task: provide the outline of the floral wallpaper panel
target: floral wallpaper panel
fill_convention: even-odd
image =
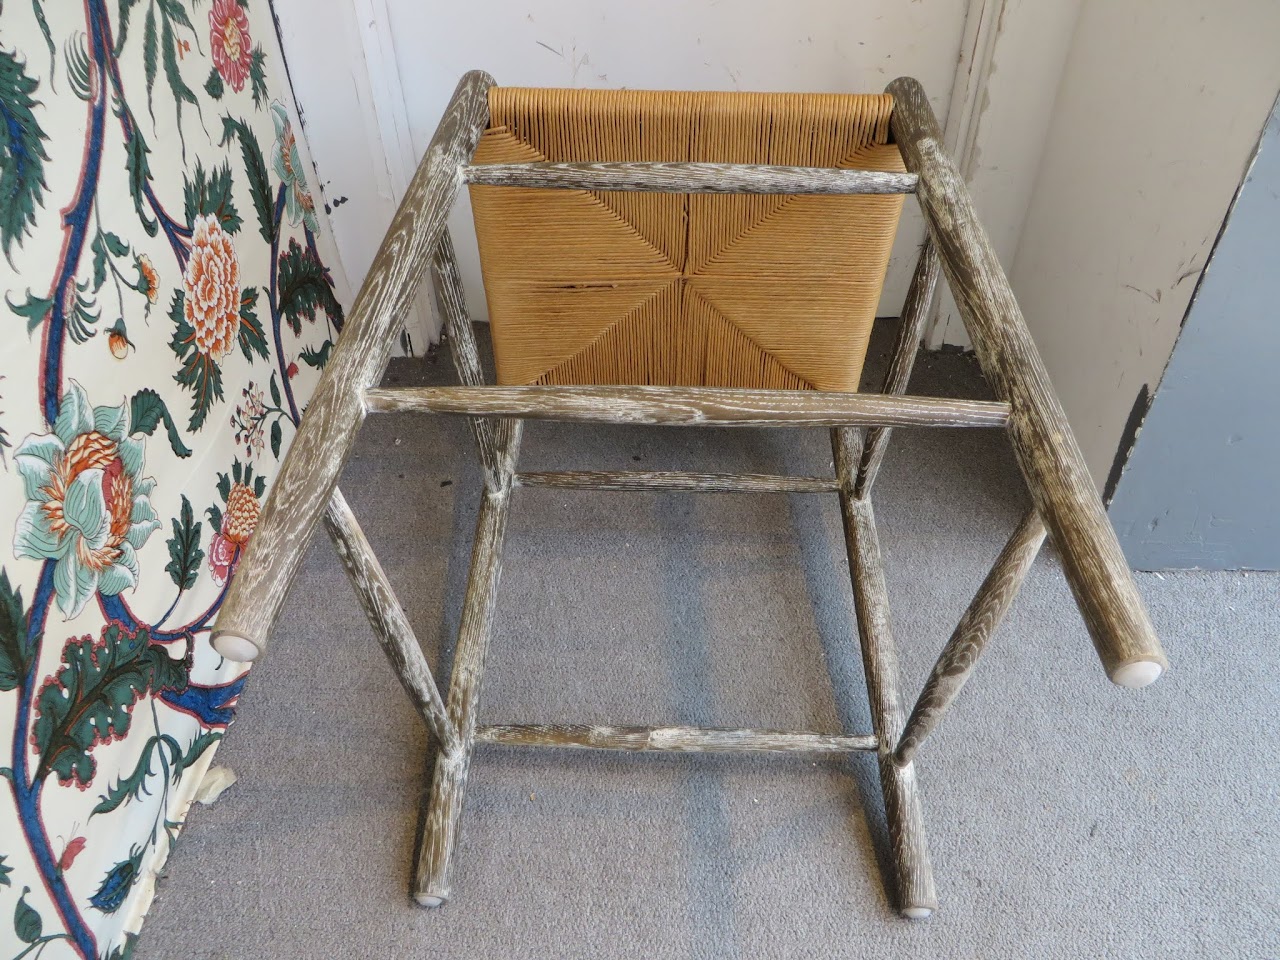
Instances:
[[[255,530],[259,507],[343,322],[342,308],[320,251],[332,249],[320,229],[267,0],[7,0],[0,13],[0,545],[0,958],[125,957],[192,795],[231,719],[245,679],[244,666],[222,660],[209,645],[209,631],[241,553]]]

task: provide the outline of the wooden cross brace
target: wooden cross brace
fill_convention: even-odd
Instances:
[[[908,77],[893,82],[892,131],[910,173],[702,164],[552,164],[468,165],[487,120],[487,74],[464,75],[381,246],[266,503],[216,623],[213,645],[228,658],[250,662],[262,653],[312,531],[322,517],[377,637],[406,691],[439,745],[414,891],[418,903],[435,907],[446,901],[469,763],[475,743],[669,752],[874,752],[877,757],[892,848],[898,909],[909,918],[927,917],[937,906],[913,766],[915,754],[957,696],[1010,605],[1047,534],[1053,535],[1067,577],[1104,666],[1115,683],[1138,688],[1155,680],[1168,665],[1048,376],[919,84]],[[486,387],[445,218],[463,182],[544,188],[755,193],[916,193],[929,227],[902,311],[901,329],[883,389],[878,394],[670,387]],[[836,493],[840,501],[873,727],[871,734],[649,727],[478,724],[478,703],[494,612],[505,527],[513,488],[534,485],[609,491]],[[910,715],[903,706],[871,493],[893,427],[1005,427],[1034,504],[998,558],[941,654]],[[483,469],[484,485],[450,688],[444,700],[403,610],[336,483],[366,414],[408,410],[469,416]],[[522,421],[528,419],[704,426],[831,427],[835,478],[676,472],[517,472]],[[999,400],[982,402],[904,396],[940,271],[945,272],[984,371]],[[375,388],[423,269],[429,266],[461,387],[388,390]]]

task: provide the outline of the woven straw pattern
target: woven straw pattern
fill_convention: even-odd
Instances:
[[[904,197],[890,196],[689,195],[472,186],[471,192],[500,383],[697,385],[792,389],[856,390]],[[489,122],[474,163],[641,161],[747,163],[903,171],[897,147],[887,143],[892,98],[886,95],[811,95],[492,88]]]

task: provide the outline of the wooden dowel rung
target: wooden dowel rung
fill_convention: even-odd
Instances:
[[[770,426],[821,427],[848,425],[906,427],[1001,427],[1009,420],[1010,408],[1006,403],[952,399],[848,393],[696,387],[599,386],[508,386],[500,387],[454,387],[374,388],[363,394],[368,413],[419,412],[621,424],[764,427]]]
[[[877,739],[873,736],[841,735],[792,731],[679,727],[506,724],[479,727],[476,731],[476,741],[498,745],[575,748],[651,752],[788,752],[837,753],[877,750]]]
[[[1024,517],[1001,552],[940,655],[916,703],[895,751],[895,761],[900,765],[911,763],[921,744],[936,727],[971,675],[989,640],[1007,613],[1038,553],[1046,536],[1046,529],[1033,507]]]
[[[939,257],[931,238],[925,237],[902,310],[900,330],[882,391],[885,395],[900,395],[905,394],[923,336],[939,273]],[[855,496],[860,499],[868,496],[884,457],[891,432],[889,428],[872,427],[868,430],[862,451],[855,487]]]
[[[838,488],[835,479],[755,474],[707,474],[690,472],[625,471],[611,472],[580,471],[518,473],[515,483],[522,486],[604,491],[638,492],[644,491],[712,492],[799,493],[832,492]]]
[[[915,174],[854,169],[701,163],[660,163],[628,162],[598,163],[536,162],[532,163],[471,165],[463,168],[464,181],[472,185],[583,190],[676,193],[803,194],[843,195],[912,193],[918,182]]]
[[[334,487],[325,515],[326,527],[379,642],[388,657],[397,676],[421,717],[435,736],[445,754],[455,754],[462,745],[457,730],[449,717],[432,673],[406,615],[390,583],[340,489]]]

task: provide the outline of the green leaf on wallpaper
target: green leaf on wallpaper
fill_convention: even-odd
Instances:
[[[94,84],[91,76],[95,71],[88,54],[85,33],[77,32],[67,42],[64,48],[66,63],[66,72],[70,86],[77,97],[86,102],[92,101]]]
[[[0,853],[0,886],[11,886],[10,875],[13,869],[5,864],[6,855]]]
[[[147,780],[154,772],[152,766],[154,755],[158,747],[165,745],[160,736],[152,736],[147,742],[132,772],[126,776],[122,776],[109,786],[105,794],[100,795],[100,801],[91,812],[90,816],[114,811],[129,799],[139,800],[143,794],[151,795],[147,785]],[[168,735],[164,735],[164,740],[173,740]]]
[[[200,546],[202,523],[194,520],[193,510],[187,497],[182,495],[182,504],[179,518],[171,519],[173,534],[167,542],[170,561],[164,568],[181,592],[190,589],[195,583],[204,554]]]
[[[8,579],[7,571],[0,569],[0,691],[6,692],[16,689],[24,680],[31,666],[35,651],[39,645],[40,637],[28,638],[28,620],[19,588],[15,590]]]
[[[162,767],[167,766],[170,780],[176,784],[195,761],[213,744],[222,738],[221,732],[205,731],[197,735],[185,751],[174,737],[167,734],[150,737],[132,773],[121,777],[110,786],[89,816],[112,812],[127,801],[140,799],[145,794],[150,794],[147,784],[148,778],[160,771],[152,769],[153,760],[158,751],[167,751],[167,757],[162,757]]]
[[[129,245],[114,233],[99,229],[91,243],[93,276],[93,288],[95,292],[99,290],[105,282],[107,274],[107,256],[122,257],[129,253]]]
[[[42,0],[31,0],[33,11],[49,52],[50,62],[50,81],[52,87],[56,61],[56,49],[44,10]]]
[[[143,51],[144,72],[149,114],[154,122],[153,89],[158,67],[158,38],[154,3],[149,3],[144,24]]]
[[[327,363],[334,345],[332,340],[326,340],[319,350],[305,349],[300,353],[300,358],[309,365],[317,369],[322,369]]]
[[[340,322],[343,318],[343,311],[333,292],[332,280],[328,271],[313,251],[300,245],[295,239],[291,238],[287,250],[281,253],[279,260],[278,282],[279,306],[280,312],[295,334],[301,334],[302,319],[315,322],[317,308],[322,309],[333,319]]]
[[[268,99],[265,66],[266,55],[262,47],[258,45],[252,50],[250,65],[250,76],[253,99],[255,108],[261,109]]]
[[[131,414],[129,435],[140,433],[151,436],[160,422],[164,423],[171,448],[174,454],[180,458],[186,458],[192,456],[192,451],[183,443],[177,427],[163,399],[151,388],[143,388],[132,396],[130,407]]]
[[[30,887],[25,887],[16,905],[14,915],[14,933],[22,943],[34,944],[40,939],[43,931],[43,922],[39,913],[25,901],[30,891]]]
[[[282,403],[280,391],[276,381],[276,375],[273,370],[269,382],[270,394],[273,407],[279,409]]]
[[[189,18],[185,9],[179,0],[159,0],[162,11],[167,17],[194,32],[195,28]]]
[[[147,693],[163,689],[186,690],[187,674],[185,662],[171,658],[164,647],[152,644],[148,629],[142,626],[133,635],[114,622],[103,628],[100,641],[88,636],[69,640],[62,653],[60,668],[41,689],[36,704],[36,716],[31,736],[40,758],[34,778],[37,783],[53,772],[60,782],[88,786],[96,772],[96,762],[91,753],[95,746],[124,738],[130,727],[134,704]]]
[[[229,499],[232,483],[232,479],[228,474],[219,472],[219,480],[216,486],[218,492],[224,502]],[[239,466],[238,461],[233,464],[233,469],[238,470]],[[237,476],[237,483],[240,478]],[[220,528],[220,524],[216,525]]]
[[[29,334],[42,324],[53,303],[52,299],[34,297],[28,288],[24,301],[16,304],[8,298],[8,294],[6,292],[5,301],[11,311],[27,319],[27,329]]]
[[[199,108],[196,96],[183,80],[178,65],[176,41],[172,24],[175,19],[180,23],[186,19],[184,26],[190,27],[190,23],[180,5],[173,0],[158,0],[162,11],[161,42],[162,61],[166,79],[174,97],[178,131],[181,140],[182,134],[182,103],[189,103]],[[175,16],[175,12],[180,13],[181,17]]]
[[[272,454],[278,459],[280,455],[282,440],[282,430],[280,420],[278,417],[272,423],[270,434],[270,442]]]
[[[134,960],[134,954],[138,938],[137,933],[126,933],[123,942],[114,945],[107,953],[102,956],[102,960]]]
[[[99,235],[110,254],[116,257],[122,257],[127,255],[130,249],[129,245],[117,235],[109,231],[101,231]]]
[[[188,425],[189,430],[198,431],[203,427],[209,412],[215,401],[223,400],[223,392],[220,369],[212,360],[193,348],[175,377],[176,381],[193,392],[192,413]]]
[[[240,327],[238,333],[238,340],[243,356],[252,363],[254,352],[264,359],[269,358],[269,351],[263,327],[256,314],[255,308],[258,300],[258,290],[250,286],[243,291],[240,309]]]
[[[175,381],[192,392],[192,413],[188,426],[189,431],[197,431],[202,427],[214,402],[224,399],[220,369],[212,359],[198,349],[195,340],[195,330],[184,318],[184,297],[181,290],[175,290],[170,309],[170,317],[176,326],[170,342],[171,349],[182,362],[182,366],[174,376]]]
[[[93,296],[84,294],[90,288],[90,280],[85,280],[82,284],[77,282],[77,288],[70,309],[65,316],[67,334],[74,343],[84,343],[96,334],[95,326],[102,315]]]
[[[114,51],[117,57],[123,50],[126,40],[132,8],[137,4],[138,0],[119,0],[118,7],[118,22],[116,42]]]
[[[12,266],[12,246],[19,246],[35,222],[35,208],[43,205],[43,196],[47,186],[44,177],[44,162],[49,159],[42,142],[48,139],[37,121],[33,109],[41,105],[31,97],[39,85],[39,81],[27,75],[24,64],[16,54],[0,49],[0,129],[0,247]]]
[[[136,120],[130,112],[130,135],[126,144],[126,168],[129,175],[129,188],[139,218],[148,235],[155,236],[158,230],[158,222],[150,217],[144,209],[145,189],[151,177],[147,156],[150,150],[138,127]]]
[[[260,234],[268,244],[274,243],[276,238],[276,226],[269,178],[262,151],[256,138],[246,123],[228,115],[223,118],[223,133],[219,146],[227,146],[234,136],[239,140],[241,155],[249,185],[250,193],[260,225]]]
[[[216,216],[225,231],[235,234],[243,223],[234,202],[232,191],[232,175],[229,165],[225,163],[207,172],[198,159],[189,178],[184,175],[184,212],[188,226],[192,227],[196,216]]]
[[[210,74],[204,85],[204,89],[209,96],[215,100],[220,100],[224,92],[224,85],[221,76],[216,68],[211,68]]]

